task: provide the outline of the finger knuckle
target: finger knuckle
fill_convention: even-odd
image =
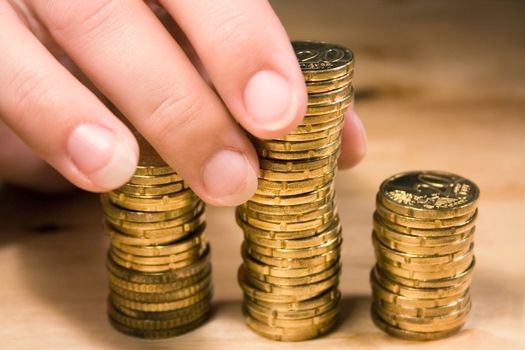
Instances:
[[[233,43],[234,47],[241,43],[249,45],[251,41],[252,34],[254,34],[253,25],[241,10],[235,8],[231,5],[223,5],[216,7],[213,11],[215,16],[210,16],[211,25],[208,24],[207,28],[211,28],[214,30],[208,34],[213,38],[213,41],[219,44],[231,46]]]
[[[38,116],[38,111],[44,110],[46,106],[56,104],[59,97],[53,94],[55,82],[52,76],[40,72],[36,72],[29,70],[20,70],[15,76],[7,88],[12,92],[13,111],[13,115],[20,119],[30,114],[33,118]],[[33,111],[30,113],[27,111]]]
[[[191,94],[178,92],[174,93],[168,95],[157,103],[147,120],[148,127],[159,142],[167,145],[172,143],[174,135],[182,135],[191,129],[201,111],[201,103],[196,96]]]
[[[89,1],[77,0],[63,1],[58,0],[54,1],[50,1],[48,6],[44,9],[48,29],[56,36],[63,36],[69,38],[79,35],[85,35],[101,27],[102,24],[115,21],[120,11],[116,11],[119,0],[101,0]]]

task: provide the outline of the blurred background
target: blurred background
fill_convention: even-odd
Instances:
[[[355,82],[358,102],[365,103],[370,99],[387,99],[391,98],[430,101],[444,98],[464,105],[474,98],[485,98],[485,102],[500,102],[523,101],[525,94],[525,2],[519,0],[487,1],[466,1],[358,0],[346,1],[336,0],[314,1],[273,0],[272,4],[292,39],[304,39],[333,41],[347,46],[355,52],[357,58]]]

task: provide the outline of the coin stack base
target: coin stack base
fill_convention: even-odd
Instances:
[[[136,337],[154,339],[171,337],[185,333],[199,326],[208,318],[212,293],[210,251],[205,233],[204,205],[186,185],[183,180],[166,165],[139,165],[135,174],[128,183],[116,190],[102,195],[101,201],[105,216],[105,230],[111,238],[111,245],[108,253],[107,264],[110,292],[108,306],[108,316],[113,327],[123,333]]]
[[[236,218],[239,226],[243,229],[245,240],[242,246],[243,263],[238,272],[239,283],[244,293],[243,310],[247,326],[260,336],[279,341],[301,341],[317,337],[330,331],[336,325],[340,295],[338,284],[341,271],[340,252],[342,239],[341,228],[335,202],[334,180],[341,139],[344,112],[352,100],[353,92],[351,85],[353,68],[353,56],[350,51],[337,45],[311,42],[294,42],[293,45],[304,75],[308,92],[308,111],[301,124],[282,138],[271,140],[252,139],[259,157],[260,169],[259,185],[255,195],[247,202],[236,209]]]
[[[373,296],[372,317],[375,324],[385,332],[399,338],[415,340],[433,340],[450,336],[458,332],[467,320],[472,304],[469,290],[475,263],[473,251],[475,223],[479,190],[475,184],[465,178],[449,173],[433,171],[419,171],[394,175],[383,182],[377,195],[372,237],[377,262],[370,275]]]

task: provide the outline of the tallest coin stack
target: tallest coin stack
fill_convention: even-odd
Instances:
[[[341,142],[341,132],[344,122],[343,115],[352,100],[353,53],[347,49],[338,45],[319,42],[294,42],[293,46],[304,76],[308,92],[308,103],[307,112],[301,124],[293,131],[281,138],[270,140],[252,139],[259,156],[260,170],[259,185],[255,195],[247,202],[237,208],[236,219],[244,233],[245,240],[242,246],[243,263],[238,272],[239,283],[244,293],[243,311],[247,325],[255,332],[270,339],[285,341],[300,341],[316,337],[329,331],[336,323],[340,295],[338,288],[340,270],[341,227],[335,203],[334,179]]]

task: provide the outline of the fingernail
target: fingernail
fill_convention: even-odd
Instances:
[[[246,86],[244,93],[244,100],[246,112],[253,122],[261,128],[271,131],[281,129],[286,127],[294,120],[297,113],[297,99],[288,80],[281,75],[275,72],[267,70],[263,70],[255,74],[249,81]]]
[[[124,141],[119,139],[113,132],[101,126],[94,124],[81,124],[74,129],[70,135],[67,144],[67,151],[72,161],[80,171],[96,185],[107,190],[112,190],[126,183],[133,174],[137,164],[137,155]]]
[[[253,195],[257,188],[257,173],[245,155],[231,150],[220,150],[209,159],[204,166],[202,172],[202,177],[205,188],[209,196],[213,198],[217,204],[226,206],[237,205],[246,201]]]

